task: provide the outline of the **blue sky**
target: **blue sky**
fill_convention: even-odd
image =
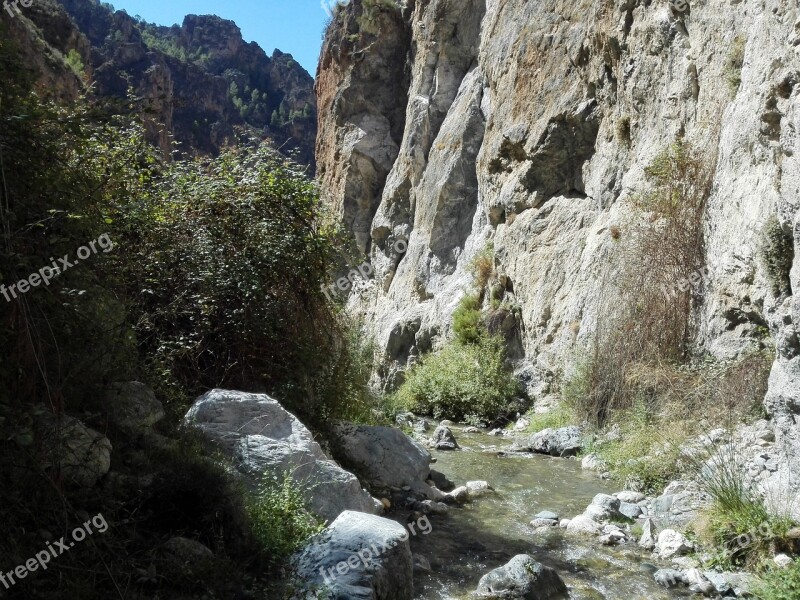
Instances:
[[[109,0],[118,11],[124,9],[131,15],[139,15],[147,21],[163,25],[181,24],[185,14],[212,14],[235,21],[242,31],[245,41],[256,41],[270,56],[275,48],[292,55],[311,75],[315,76],[323,29],[327,16],[321,4],[327,0]]]

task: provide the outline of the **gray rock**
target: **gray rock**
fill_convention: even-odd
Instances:
[[[660,585],[664,587],[669,588],[688,585],[688,583],[683,573],[673,569],[660,569],[654,573],[654,580]]]
[[[503,599],[546,600],[567,597],[567,587],[557,572],[540,564],[528,555],[522,554],[514,557],[507,564],[492,571],[481,578],[476,593],[479,598],[492,599]]]
[[[583,514],[577,516],[570,520],[566,527],[567,532],[588,535],[598,535],[602,532],[602,528],[601,524],[589,516]]]
[[[238,470],[245,475],[251,487],[256,488],[265,472],[278,476],[290,474],[298,485],[306,491],[313,512],[330,522],[346,509],[371,513],[382,511],[381,503],[364,490],[356,477],[328,458],[307,428],[275,400],[266,395],[224,390],[212,390],[199,398],[186,414],[185,422],[201,431],[233,459]]]
[[[446,426],[440,424],[434,432],[432,442],[433,447],[438,450],[455,450],[459,448],[459,446],[451,430]]]
[[[533,517],[536,519],[540,519],[553,520],[557,521],[561,518],[557,513],[550,511],[541,511]]]
[[[337,422],[332,427],[331,447],[335,457],[344,465],[375,487],[390,487],[401,488],[408,486],[414,491],[431,497],[430,487],[426,483],[431,473],[430,465],[433,459],[428,451],[401,431],[391,427],[356,425],[344,422]]]
[[[111,423],[128,432],[134,432],[146,429],[152,426],[163,418],[165,413],[162,404],[157,400],[153,391],[145,385],[139,382],[122,382],[113,384],[104,392],[103,401],[103,410]]]
[[[97,482],[108,473],[111,465],[111,457],[112,445],[106,437],[81,423],[83,422],[66,415],[55,415],[48,412],[38,417],[39,438],[49,440],[43,449],[41,464],[44,470],[56,480],[58,474],[67,485],[84,488],[94,487]]]
[[[623,491],[614,495],[622,502],[636,504],[645,500],[646,496],[640,492],[630,491]]]
[[[656,537],[655,526],[652,519],[647,518],[643,524],[643,532],[638,542],[639,546],[648,550],[653,550],[656,545]]]
[[[495,490],[485,481],[468,481],[466,485],[470,499],[479,497],[487,494]]]
[[[411,600],[413,596],[413,562],[409,544],[409,533],[402,525],[381,517],[346,510],[325,530],[313,538],[309,544],[292,559],[297,574],[299,586],[314,597],[329,600],[351,599],[356,600]]]
[[[621,502],[620,504],[619,511],[623,516],[629,519],[635,520],[642,515],[642,509],[639,505],[626,502]]]
[[[182,537],[172,537],[164,545],[164,549],[172,556],[175,561],[182,565],[192,565],[201,563],[206,559],[213,557],[213,552],[206,546],[198,541]]]
[[[598,471],[603,471],[607,469],[607,465],[596,453],[592,453],[583,457],[581,461],[581,467],[584,469]]]
[[[535,518],[530,522],[530,526],[534,528],[545,527],[554,527],[558,526],[558,520],[549,519],[543,518]]]
[[[680,556],[685,554],[692,550],[694,546],[683,534],[671,529],[665,529],[660,532],[656,542],[655,551],[661,558],[670,558],[674,556]]]
[[[582,447],[582,436],[579,428],[573,426],[556,429],[548,428],[532,435],[526,439],[519,439],[508,449],[512,451],[523,451],[541,453],[559,457],[567,457],[576,455]]]

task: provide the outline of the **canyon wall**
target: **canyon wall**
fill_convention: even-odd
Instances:
[[[501,299],[511,352],[535,399],[546,396],[590,340],[605,309],[604,290],[625,257],[635,212],[631,202],[647,188],[646,166],[679,138],[697,148],[714,173],[704,219],[705,261],[709,274],[699,289],[696,350],[729,359],[759,345],[777,349],[766,407],[792,431],[794,408],[800,407],[800,347],[795,327],[800,317],[800,255],[795,251],[790,290],[775,291],[762,255],[769,221],[800,245],[800,9],[794,0],[643,1],[639,0],[408,0],[401,2],[355,0],[339,11],[328,29],[317,78],[318,120],[317,161],[323,192],[374,267],[374,279],[356,284],[347,301],[352,312],[363,316],[390,364],[381,381],[390,388],[409,363],[447,338],[458,300],[473,287],[471,266],[475,257],[492,247],[496,274],[492,294]],[[408,240],[408,251],[399,254],[397,240]]]

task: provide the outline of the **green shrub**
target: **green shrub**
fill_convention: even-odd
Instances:
[[[536,413],[530,410],[524,417],[529,420],[530,424],[525,430],[529,433],[536,433],[545,429],[551,428],[555,429],[571,425],[575,423],[575,418],[571,410],[565,402],[561,402],[560,404],[548,412],[544,413]]]
[[[475,423],[493,422],[510,411],[513,399],[520,394],[520,385],[504,362],[505,352],[503,338],[483,336],[477,344],[463,344],[453,340],[438,352],[423,357],[409,372],[405,382],[397,392],[397,401],[409,410],[423,414],[430,414],[437,418],[446,417],[450,419]]]
[[[775,216],[771,215],[764,227],[761,253],[773,291],[776,295],[791,294],[791,288],[790,273],[794,259],[794,242],[791,229],[785,230],[780,224]]]
[[[789,567],[784,569],[775,567],[769,569],[762,579],[762,583],[753,591],[756,598],[760,600],[795,600],[800,597],[800,561],[795,560]]]
[[[732,96],[735,96],[741,84],[741,71],[743,66],[746,43],[746,39],[741,36],[736,36],[733,41],[726,59],[725,68],[725,74],[729,87]]]
[[[277,561],[287,557],[301,546],[304,542],[324,528],[321,520],[308,510],[303,493],[288,474],[282,479],[265,477],[248,509],[256,539],[270,558]]]
[[[453,314],[453,329],[457,341],[461,343],[478,343],[483,335],[485,335],[485,327],[482,326],[480,301],[477,295],[466,295],[461,300],[457,308]]]

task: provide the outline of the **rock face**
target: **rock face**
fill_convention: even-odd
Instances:
[[[431,471],[430,466],[432,458],[429,452],[399,429],[380,426],[359,426],[341,421],[332,428],[332,450],[340,461],[359,475],[373,487],[384,488],[402,488],[407,486],[426,495],[430,493],[430,488],[425,482],[429,479]]]
[[[327,600],[347,599],[360,600],[411,600],[413,596],[413,563],[409,543],[409,532],[401,525],[385,518],[349,511],[345,511],[325,530],[317,536],[294,559],[301,588],[312,593],[312,597]]]
[[[297,484],[307,492],[311,509],[322,518],[332,522],[344,509],[373,513],[378,512],[380,503],[363,490],[357,478],[351,473],[341,468],[326,456],[307,428],[275,400],[266,395],[216,389],[198,398],[185,417],[186,423],[199,429],[233,459],[237,467],[254,487],[266,471],[281,476],[289,472]]]
[[[494,570],[482,577],[479,583],[476,594],[479,598],[494,599],[502,599],[547,600],[566,597],[567,587],[556,571],[537,562],[530,555],[522,554],[516,556],[505,565]]]
[[[24,48],[33,47],[32,61],[40,66],[42,82],[64,88],[68,82],[68,96],[74,98],[82,89],[80,78],[59,68],[55,60],[45,64],[41,57],[40,45],[63,54],[76,51],[83,65],[83,71],[92,84],[92,93],[101,97],[125,100],[130,86],[138,99],[150,139],[166,153],[171,151],[171,140],[176,140],[182,153],[216,154],[224,146],[236,140],[234,128],[242,127],[258,138],[269,138],[286,151],[291,150],[299,161],[314,169],[314,146],[316,134],[316,100],[313,93],[313,79],[290,55],[277,51],[270,57],[255,43],[245,43],[235,23],[212,16],[188,15],[180,26],[161,27],[137,21],[124,12],[110,10],[109,5],[88,0],[39,0],[24,11],[34,28],[18,36]],[[13,19],[14,28],[24,27],[22,19]]]
[[[800,140],[795,134],[800,124],[800,9],[794,0],[708,0],[681,12],[664,3],[623,0],[612,7],[600,0],[581,4],[565,0],[487,2],[480,0],[380,3],[353,0],[335,19],[326,36],[317,81],[319,108],[318,166],[328,203],[335,208],[374,267],[374,281],[350,294],[350,308],[362,314],[391,363],[381,376],[389,389],[402,381],[401,371],[451,333],[453,310],[473,282],[469,265],[492,242],[498,298],[516,309],[504,328],[512,355],[526,363],[528,389],[543,399],[597,329],[606,284],[622,266],[633,238],[625,228],[635,220],[631,202],[646,189],[645,168],[667,147],[681,137],[717,159],[704,217],[705,263],[710,274],[698,290],[698,348],[718,358],[733,358],[759,343],[767,328],[778,348],[765,405],[779,425],[776,442],[800,447],[792,422],[800,409],[800,343],[798,336],[800,268]],[[764,238],[772,217],[794,248],[788,286],[777,290],[763,258]],[[397,240],[407,240],[407,251],[397,252]]]

